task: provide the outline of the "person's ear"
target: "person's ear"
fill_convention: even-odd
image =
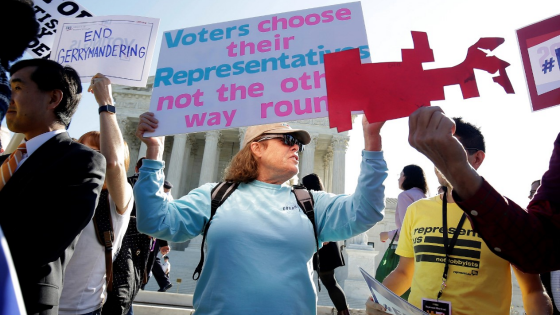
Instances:
[[[49,92],[48,109],[53,109],[57,107],[60,103],[62,101],[63,93],[61,90],[57,89],[50,91]]]
[[[468,160],[472,167],[476,170],[478,169],[484,160],[485,158],[485,152],[484,152],[480,150],[475,153],[469,156],[468,155]]]
[[[256,158],[258,158],[262,157],[263,151],[263,146],[258,142],[251,142],[250,144],[250,148],[253,154]]]

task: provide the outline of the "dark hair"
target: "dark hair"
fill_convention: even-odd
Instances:
[[[173,187],[173,185],[169,182],[166,180],[164,182],[164,186],[162,186],[166,189],[172,189]]]
[[[44,59],[29,59],[17,62],[11,67],[10,72],[11,75],[24,68],[29,67],[36,67],[35,71],[31,74],[31,80],[35,82],[41,91],[61,90],[63,94],[62,101],[55,107],[54,112],[58,122],[68,127],[72,116],[76,110],[81,97],[82,88],[80,78],[77,72],[72,68],[68,66],[64,67],[55,61]]]
[[[313,173],[312,173],[302,178],[302,183],[306,188],[310,190],[323,191],[324,189],[322,182],[320,178],[317,174]]]
[[[404,167],[402,171],[405,177],[405,178],[402,184],[402,189],[407,190],[416,187],[422,190],[426,195],[427,191],[427,182],[422,168],[416,165],[412,164],[413,165],[408,165]]]
[[[479,127],[467,122],[463,121],[461,117],[456,117],[452,119],[455,121],[456,127],[455,135],[462,144],[464,148],[477,149],[486,153],[484,136],[482,134]],[[467,152],[470,154],[473,152]]]
[[[21,57],[31,41],[36,40],[39,30],[39,24],[36,19],[32,0],[2,0],[0,3],[0,12],[2,12],[2,18],[0,18],[0,41],[2,44],[2,49],[0,49],[0,60],[3,67],[9,70],[9,63],[14,61]]]
[[[145,157],[143,157],[139,159],[136,164],[135,171],[138,171],[141,167],[143,163],[143,160],[147,158]]]

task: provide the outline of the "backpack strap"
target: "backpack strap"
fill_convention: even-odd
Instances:
[[[320,271],[319,247],[319,243],[316,226],[314,214],[314,201],[309,190],[305,186],[301,185],[294,185],[292,191],[296,198],[298,204],[304,213],[312,223],[316,243],[317,253],[316,251],[317,263],[317,270]],[[322,289],[318,280],[318,285],[319,291]]]
[[[93,220],[98,241],[105,249],[106,280],[108,291],[112,291],[113,276],[113,267],[112,254],[114,237],[114,233],[108,195],[108,190],[105,189],[101,192]]]
[[[204,261],[204,248],[206,236],[212,220],[217,210],[230,195],[236,190],[240,183],[234,182],[221,182],[212,189],[211,194],[212,201],[211,202],[211,215],[208,221],[205,226],[203,233],[203,237],[201,245],[201,257],[198,265],[195,270],[193,274],[193,280],[198,280],[200,276],[202,269]]]

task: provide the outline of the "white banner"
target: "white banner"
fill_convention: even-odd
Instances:
[[[369,62],[370,56],[360,2],[356,2],[215,24],[165,32],[163,37],[150,106],[150,110],[160,122],[156,132],[145,136],[168,135],[305,119],[328,117],[323,55],[330,52],[359,48],[362,61]]]
[[[37,21],[40,25],[39,30],[38,39],[29,43],[27,51],[33,58],[50,58],[51,49],[54,42],[57,26],[61,18],[80,18],[94,16],[84,8],[84,7],[73,1],[55,0],[34,0],[34,8]]]
[[[559,35],[529,48],[528,51],[530,59],[532,72],[534,77],[537,93],[539,95],[560,88],[560,35]]]
[[[50,58],[63,65],[69,65],[77,71],[83,83],[88,83],[96,73],[101,73],[110,78],[112,83],[138,87],[145,87],[149,74],[156,38],[159,23],[159,19],[133,16],[107,16],[76,19],[61,19],[60,24]]]

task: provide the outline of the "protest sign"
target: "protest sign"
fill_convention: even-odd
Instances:
[[[467,55],[464,61],[452,67],[424,70],[422,64],[434,61],[434,56],[426,32],[412,32],[412,36],[414,45],[414,49],[402,49],[402,62],[386,62],[367,64],[361,64],[358,50],[352,50],[333,53],[325,56],[325,69],[328,95],[330,127],[342,132],[352,129],[351,112],[363,111],[369,123],[378,122],[409,116],[421,106],[429,106],[431,101],[441,100],[445,99],[444,86],[459,84],[465,99],[479,96],[474,69],[484,70],[490,74],[499,73],[492,80],[504,88],[506,93],[515,93],[505,70],[510,64],[482,50],[492,51],[504,42],[504,38],[481,38],[467,50]]]
[[[384,286],[378,281],[363,269],[359,267],[360,271],[362,274],[371,292],[375,302],[382,305],[386,308],[386,312],[390,314],[399,315],[427,315],[428,313],[424,312],[400,297],[395,294]]]
[[[27,51],[33,58],[50,58],[50,53],[55,37],[57,26],[61,18],[80,18],[93,16],[91,13],[74,1],[54,0],[36,0],[34,3],[35,16],[39,24],[39,31],[37,39],[29,43]]]
[[[86,84],[97,73],[101,73],[110,78],[112,83],[138,87],[145,87],[148,77],[159,23],[159,19],[131,16],[107,16],[78,19],[61,19],[55,41],[52,48],[51,59],[63,65],[69,65],[77,71],[82,81]]]
[[[331,6],[170,31],[164,33],[155,77],[150,110],[160,122],[157,131],[146,136],[177,134],[321,117],[327,117],[326,89],[323,61],[325,53],[358,48],[362,60],[369,61],[369,51],[361,7],[359,2]]]
[[[517,30],[518,41],[523,63],[524,70],[533,111],[539,110],[560,104],[560,15],[539,22]]]

